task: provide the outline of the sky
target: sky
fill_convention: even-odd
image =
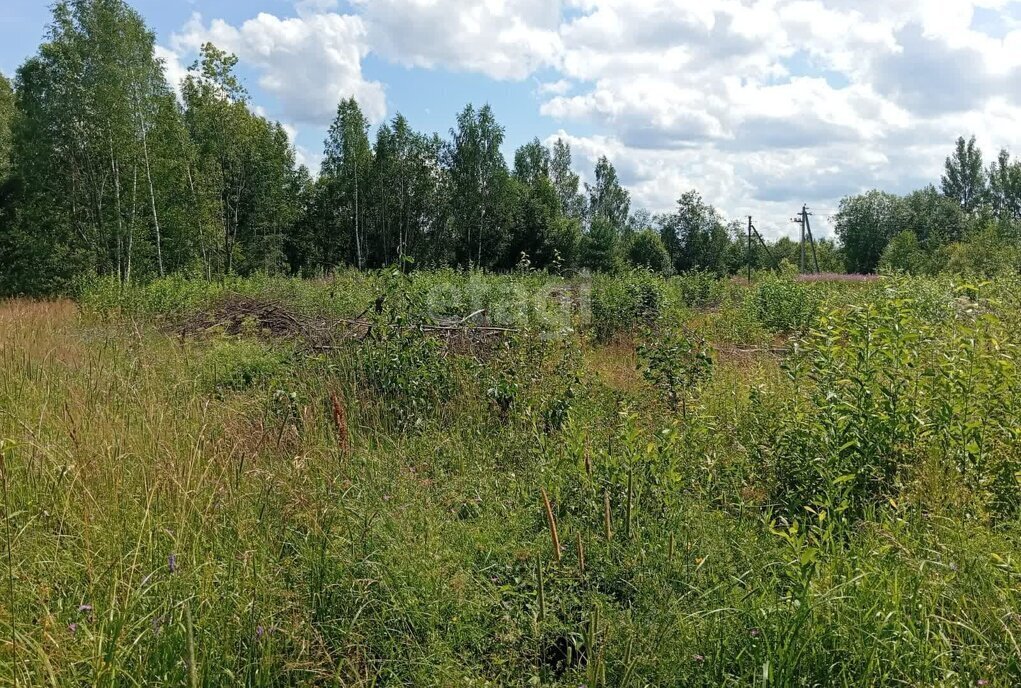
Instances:
[[[206,40],[238,55],[255,108],[291,131],[300,161],[316,169],[326,131],[340,99],[355,96],[374,125],[402,112],[416,129],[446,135],[465,103],[489,103],[506,131],[505,156],[535,136],[548,143],[561,136],[572,145],[576,170],[589,180],[597,157],[607,155],[632,194],[633,206],[668,212],[684,191],[694,188],[732,220],[751,215],[769,238],[796,233],[790,218],[808,203],[824,236],[841,197],[875,188],[902,193],[939,181],[944,159],[958,136],[975,134],[989,161],[1003,147],[1021,155],[1021,0],[132,0],[155,34],[171,82],[178,82]],[[0,13],[0,70],[10,76],[42,41],[50,14],[45,0],[4,0]]]

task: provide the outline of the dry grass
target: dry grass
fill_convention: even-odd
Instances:
[[[604,346],[587,348],[584,353],[584,368],[589,371],[600,381],[611,389],[625,393],[636,393],[644,387],[644,382],[640,371],[634,342],[623,338],[619,338]]]

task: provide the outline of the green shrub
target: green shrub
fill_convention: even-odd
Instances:
[[[619,333],[634,333],[639,326],[650,322],[659,316],[664,305],[665,295],[664,280],[645,271],[636,270],[631,272],[612,275],[601,275],[594,278],[592,293],[592,324],[597,340],[606,341]]]
[[[249,388],[266,384],[282,373],[289,358],[287,354],[269,345],[253,339],[221,339],[214,342],[203,360],[200,378],[206,387],[221,393],[229,391],[242,391]]]
[[[921,247],[915,234],[911,230],[906,230],[893,237],[882,254],[879,265],[880,269],[885,272],[915,274],[925,274],[929,271],[930,265],[929,257]]]
[[[357,347],[355,356],[359,381],[380,403],[385,418],[391,419],[398,428],[420,428],[452,391],[452,376],[450,363],[444,358],[442,341],[424,331],[420,317],[426,310],[422,292],[414,288],[413,278],[396,271],[383,270],[376,275],[377,307],[369,315],[371,327]]]
[[[755,287],[749,304],[756,318],[763,326],[776,333],[804,332],[810,327],[818,313],[821,300],[818,293],[812,286],[798,282],[789,274],[767,277]]]
[[[949,261],[947,268],[949,272],[967,276],[990,277],[999,275],[1016,274],[1021,268],[1021,256],[1016,243],[1003,235],[998,227],[991,225],[973,232],[964,242],[954,244],[949,247]]]
[[[726,280],[721,279],[717,274],[709,271],[696,270],[677,275],[669,280],[670,287],[677,291],[680,303],[690,308],[702,308],[719,304],[724,296],[726,285]]]
[[[645,229],[634,234],[628,241],[626,248],[626,254],[629,264],[635,267],[645,269],[661,274],[668,272],[671,268],[671,258],[660,236],[655,230]]]
[[[1021,430],[1015,410],[1021,402],[1021,385],[1016,374],[1016,347],[1009,328],[990,303],[961,298],[952,328],[928,317],[929,306],[892,288],[886,300],[845,307],[822,315],[813,331],[803,338],[786,366],[798,393],[764,436],[776,439],[764,448],[773,483],[773,500],[787,516],[797,518],[808,509],[839,521],[862,519],[869,510],[895,498],[929,456],[936,456],[963,481],[979,509],[1004,516],[1016,512],[1020,463],[1016,452],[1007,449]]]
[[[713,367],[713,361],[708,343],[698,336],[675,327],[661,326],[647,329],[638,348],[643,377],[664,394],[668,403],[673,411],[681,411],[683,416],[687,418],[687,402],[703,381],[710,377]]]

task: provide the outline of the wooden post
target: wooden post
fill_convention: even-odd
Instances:
[[[748,278],[749,286],[752,281],[752,216],[748,216],[747,250]]]

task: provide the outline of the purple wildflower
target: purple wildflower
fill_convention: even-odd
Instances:
[[[760,630],[757,628],[753,628],[749,631],[752,638],[756,637],[760,634]]]
[[[695,654],[697,655],[693,655],[693,660],[699,663],[703,663],[705,661],[705,657],[703,655]]]
[[[256,637],[261,639],[263,636],[265,631],[263,626],[259,625],[256,629]]]
[[[177,569],[176,555],[172,553],[168,557],[168,567],[171,574],[175,573]]]
[[[78,611],[83,613],[86,612],[92,612],[94,607],[90,604],[81,604],[78,609]]]
[[[985,686],[989,684],[989,681],[986,679],[980,679],[976,682],[978,686]]]
[[[72,635],[76,634],[78,628],[78,624],[76,623],[71,623],[67,626],[69,630]]]

